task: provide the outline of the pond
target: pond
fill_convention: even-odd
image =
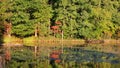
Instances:
[[[7,50],[10,54],[10,60],[5,60],[5,61],[3,64],[2,62],[3,68],[119,68],[120,66],[120,45],[111,45],[93,44],[85,44],[83,45],[73,45],[65,46],[67,45],[55,46],[29,46],[11,47],[7,48],[3,47],[0,48],[0,55],[2,56]]]

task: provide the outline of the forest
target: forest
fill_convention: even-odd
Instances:
[[[0,0],[0,68],[120,68],[120,14],[120,0]],[[16,46],[14,47],[11,46]]]
[[[47,37],[52,36],[58,38],[60,38],[62,33],[64,35],[64,39],[72,38],[73,39],[116,39],[120,38],[120,0],[0,0],[0,36],[14,36],[20,38],[24,38],[33,36],[40,37]]]

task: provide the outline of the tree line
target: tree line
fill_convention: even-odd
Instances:
[[[64,34],[64,38],[68,38],[87,39],[100,39],[119,38],[120,36],[120,0],[0,0],[0,35],[2,34],[10,36],[12,35],[18,37],[22,38],[27,37],[33,36],[33,35],[42,37],[55,36],[56,38],[60,38],[62,33]]]

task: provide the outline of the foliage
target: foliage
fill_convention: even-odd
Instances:
[[[6,18],[9,18],[10,14],[9,12],[9,14],[6,12],[4,11],[8,10],[4,8],[8,8],[7,5],[9,6],[8,2],[5,0],[4,1],[0,1],[0,43],[1,45],[4,41],[3,40],[4,31],[5,33],[5,28],[4,23]]]
[[[119,32],[120,22],[120,1],[118,0],[97,0],[99,1],[93,0],[52,0],[11,0],[3,0],[1,1],[0,2],[0,23],[3,22],[12,23],[12,31],[11,29],[12,35],[22,38],[26,37],[33,36],[35,32],[35,29],[37,29],[38,33],[37,32],[38,36],[43,37],[53,36],[52,31],[50,28],[52,26],[56,26],[56,22],[61,22],[61,27],[60,25],[59,30],[63,31],[64,35],[64,38],[68,38],[89,39],[102,39],[117,38],[116,32]],[[61,37],[61,34],[57,33],[56,36],[57,37]],[[3,31],[4,29],[3,27],[2,29],[0,25],[0,27]]]
[[[35,28],[35,24],[36,24],[40,27],[38,28],[41,32],[40,33],[40,35],[45,34],[49,33],[48,32],[48,30],[47,30],[50,24],[49,24],[50,22],[49,21],[51,17],[51,13],[50,15],[51,9],[47,3],[46,0],[41,1],[37,0],[33,1],[35,0],[29,0],[31,1],[25,0],[13,0],[13,4],[11,9],[10,9],[13,14],[11,18],[10,19],[12,22],[13,27],[12,28],[12,34],[17,36],[20,37],[24,37],[28,36],[26,37],[33,35],[34,33]],[[41,30],[43,27],[44,31]]]

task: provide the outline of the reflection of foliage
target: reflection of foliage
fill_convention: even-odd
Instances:
[[[14,46],[11,50],[12,58],[10,62],[9,63],[8,65],[7,63],[7,67],[12,68],[16,68],[20,67],[21,68],[21,67],[26,68],[31,68],[32,67],[33,68],[35,67],[40,68],[38,67],[43,68],[44,68],[45,65],[47,68],[51,68],[50,64],[49,66],[48,63],[48,56],[47,52],[41,51],[40,52],[38,51],[37,57],[35,57],[34,50],[32,47],[18,47],[14,48]]]
[[[29,68],[29,64],[33,63],[34,61],[34,57],[31,50],[30,50],[26,48],[21,49],[19,48],[12,48],[11,55],[12,53],[12,58],[8,65],[7,66],[11,68],[15,68],[22,67]]]
[[[63,55],[65,58],[64,60],[67,62],[73,61],[78,62],[108,62],[113,63],[120,62],[118,59],[119,59],[115,54],[109,53],[100,52],[94,51],[85,50],[78,48],[73,48],[71,49],[69,48],[64,49],[68,51],[65,51],[68,53]]]
[[[120,63],[120,60],[118,56],[114,54],[110,53],[101,52],[88,50],[82,47],[64,47],[64,51],[62,55],[61,53],[60,56],[61,62],[60,63],[56,63],[53,65],[52,66],[54,66],[58,68],[64,68],[62,67],[68,68],[73,67],[71,68],[75,68],[79,67],[78,68],[82,67],[95,68],[99,67],[100,68],[105,68],[107,66],[109,68],[119,68],[119,64],[116,63]],[[32,67],[33,68],[35,67],[40,68],[52,68],[50,64],[49,61],[50,61],[49,54],[51,52],[54,50],[58,50],[61,48],[59,47],[46,47],[42,46],[44,47],[39,47],[37,52],[36,59],[34,56],[34,47],[20,47],[12,48],[11,52],[12,54],[12,59],[7,66],[11,68],[23,67],[28,68]]]

